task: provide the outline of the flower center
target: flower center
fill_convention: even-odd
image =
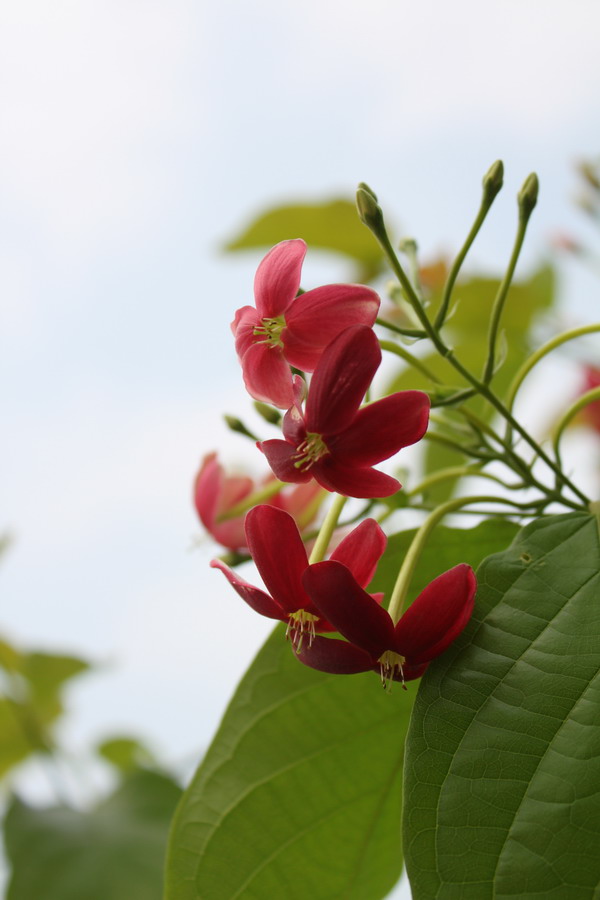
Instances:
[[[294,466],[302,471],[308,470],[320,459],[329,453],[327,446],[321,435],[317,433],[312,433],[308,432],[305,438],[297,447],[297,452],[293,457],[294,461]]]
[[[298,654],[301,650],[304,636],[307,635],[309,649],[315,637],[315,623],[318,621],[319,617],[310,613],[303,609],[301,609],[289,614],[286,632],[286,638],[291,640],[294,650]]]
[[[380,675],[383,687],[389,693],[391,690],[391,683],[394,679],[394,675],[400,675],[403,689],[406,690],[403,672],[404,657],[394,651],[386,650],[379,659]]]
[[[271,348],[278,347],[283,347],[283,343],[281,339],[281,334],[285,326],[285,320],[283,316],[270,318],[262,318],[260,326],[256,326],[253,330],[254,335],[261,338],[257,343],[267,343]]]

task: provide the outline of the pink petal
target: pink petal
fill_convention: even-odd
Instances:
[[[311,609],[312,605],[302,585],[302,576],[308,565],[308,561],[305,548],[293,518],[284,511],[268,505],[260,505],[250,510],[246,517],[246,531],[247,543],[254,562],[267,588],[276,602],[287,612],[294,612],[300,609]]]
[[[284,438],[290,443],[297,447],[304,440],[306,433],[301,405],[306,392],[306,385],[303,379],[297,375],[293,375],[293,385],[294,401],[283,417],[282,430]]]
[[[373,661],[369,654],[357,646],[338,639],[332,639],[316,636],[308,647],[308,642],[303,643],[301,651],[297,654],[297,658],[304,664],[317,670],[333,674],[355,674],[370,670],[373,665]]]
[[[326,496],[319,484],[312,480],[304,484],[300,484],[292,488],[286,488],[272,499],[272,504],[284,510],[294,517],[301,530],[307,526],[315,517],[322,499]]]
[[[194,503],[201,522],[207,530],[211,529],[214,523],[219,495],[222,487],[223,473],[222,468],[217,461],[217,453],[210,453],[204,457],[201,466],[194,483]]]
[[[286,358],[290,364],[304,371],[312,372],[317,364],[323,349],[345,329],[354,325],[372,326],[375,322],[380,303],[379,297],[372,289],[359,285],[336,284],[316,288],[296,298],[286,315],[286,328],[282,334]]]
[[[471,617],[477,584],[473,570],[467,564],[461,564],[435,578],[421,593],[401,618],[395,628],[395,648],[413,664],[426,662],[438,656],[451,644],[464,628]]]
[[[292,372],[283,357],[281,348],[263,343],[254,343],[247,350],[241,360],[244,380],[246,388],[252,397],[258,400],[272,404],[280,408],[287,408],[291,406],[294,399],[292,384]]]
[[[378,341],[372,329],[366,326],[353,326],[344,331],[324,350],[312,378],[307,397],[305,418],[307,431],[327,435],[336,434],[350,425],[381,361],[381,352]]]
[[[260,263],[255,276],[254,289],[256,307],[260,318],[271,318],[282,316],[297,294],[300,283],[302,264],[307,250],[306,243],[300,239],[294,239],[281,242],[271,249]]]
[[[387,541],[386,535],[374,519],[366,519],[345,537],[329,558],[343,564],[349,569],[357,583],[364,588],[369,584],[375,572],[377,564],[385,549]]]
[[[328,439],[327,444],[332,454],[344,464],[363,466],[370,466],[389,458],[402,448],[413,444],[422,438],[427,429],[430,405],[429,395],[419,391],[405,391],[391,395],[366,406],[359,410],[352,424],[342,432]]]
[[[291,483],[305,483],[311,480],[313,476],[313,470],[303,471],[295,466],[297,452],[295,447],[283,440],[273,439],[257,443],[257,447],[263,452],[275,476],[281,481]]]
[[[268,594],[250,584],[240,577],[231,569],[218,559],[215,559],[210,562],[211,567],[220,569],[242,599],[252,608],[261,615],[274,619],[285,621],[287,620],[287,615],[272,599]]]
[[[259,338],[255,335],[254,330],[261,325],[261,320],[255,308],[248,305],[237,310],[233,321],[230,325],[235,338],[235,348],[240,360],[251,345],[258,342]]]
[[[336,561],[326,561],[309,566],[303,577],[303,583],[315,606],[328,621],[349,641],[369,653],[373,659],[378,659],[385,650],[394,648],[394,628],[390,617],[386,610],[382,609],[372,597],[359,586],[346,566]]]
[[[314,464],[309,472],[318,482],[329,491],[356,498],[378,498],[390,496],[398,491],[401,486],[397,479],[369,467],[346,466],[336,460],[332,454]]]

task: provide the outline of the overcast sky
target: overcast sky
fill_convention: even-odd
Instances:
[[[216,550],[208,541],[190,550],[200,533],[190,502],[191,483],[201,455],[219,447],[225,460],[263,470],[252,449],[221,426],[222,410],[245,414],[249,408],[228,328],[234,309],[252,301],[252,278],[260,256],[225,257],[219,247],[262,208],[281,201],[351,195],[360,179],[371,183],[394,221],[419,240],[424,257],[461,243],[479,201],[480,177],[497,157],[506,163],[506,187],[474,253],[474,265],[503,267],[514,236],[514,195],[531,169],[539,172],[542,189],[522,268],[543,258],[551,232],[561,227],[585,234],[586,224],[573,207],[574,161],[600,153],[598,114],[600,8],[597,3],[520,0],[482,3],[331,0],[228,2],[128,0],[6,0],[0,6],[0,317],[0,368],[3,390],[0,531],[10,531],[15,540],[2,565],[0,631],[20,645],[81,654],[101,667],[69,694],[72,718],[65,735],[75,751],[115,729],[141,734],[172,763],[194,759],[207,744],[236,682],[270,626],[247,610],[208,561]],[[599,304],[569,265],[563,275],[569,317],[591,320]],[[344,277],[339,261],[308,252],[304,286]]]

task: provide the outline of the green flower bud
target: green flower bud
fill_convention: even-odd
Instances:
[[[504,166],[502,160],[496,160],[488,170],[484,177],[482,182],[484,193],[484,198],[490,205],[501,189],[503,185]]]
[[[273,425],[279,425],[282,417],[280,411],[269,405],[260,401],[254,401],[254,407],[264,420]]]
[[[258,440],[257,436],[252,433],[239,418],[228,414],[225,414],[223,418],[230,430],[248,437],[255,441]]]
[[[368,190],[360,186],[357,191],[356,199],[359,217],[364,224],[376,233],[380,232],[383,227],[383,214],[373,194]]]
[[[531,173],[526,179],[518,195],[519,216],[526,221],[528,219],[536,205],[539,191],[539,181],[536,173]]]

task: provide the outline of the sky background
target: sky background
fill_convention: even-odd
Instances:
[[[471,269],[503,270],[514,237],[515,194],[530,170],[540,175],[541,191],[519,272],[547,257],[550,235],[560,228],[586,237],[588,225],[573,204],[576,161],[600,153],[598,109],[600,7],[593,0],[413,3],[401,0],[281,2],[86,0],[5,0],[0,5],[0,355],[2,442],[0,453],[0,532],[9,531],[14,543],[2,561],[0,632],[22,647],[75,653],[98,665],[68,693],[70,714],[62,733],[73,754],[81,755],[96,741],[118,731],[141,735],[171,765],[188,772],[209,741],[236,683],[271,628],[244,607],[220,575],[206,567],[216,548],[201,536],[191,503],[191,484],[201,456],[217,447],[226,462],[265,471],[250,444],[228,432],[220,419],[224,410],[248,417],[250,402],[244,392],[228,326],[236,307],[252,302],[252,280],[261,254],[223,255],[222,245],[263,209],[282,202],[352,196],[358,180],[374,187],[400,235],[417,236],[423,258],[460,246],[479,203],[481,177],[496,157],[505,160],[505,187],[472,255]],[[568,261],[560,269],[566,321],[575,324],[598,318],[598,288]],[[339,259],[309,250],[302,283],[306,287],[347,277]]]

